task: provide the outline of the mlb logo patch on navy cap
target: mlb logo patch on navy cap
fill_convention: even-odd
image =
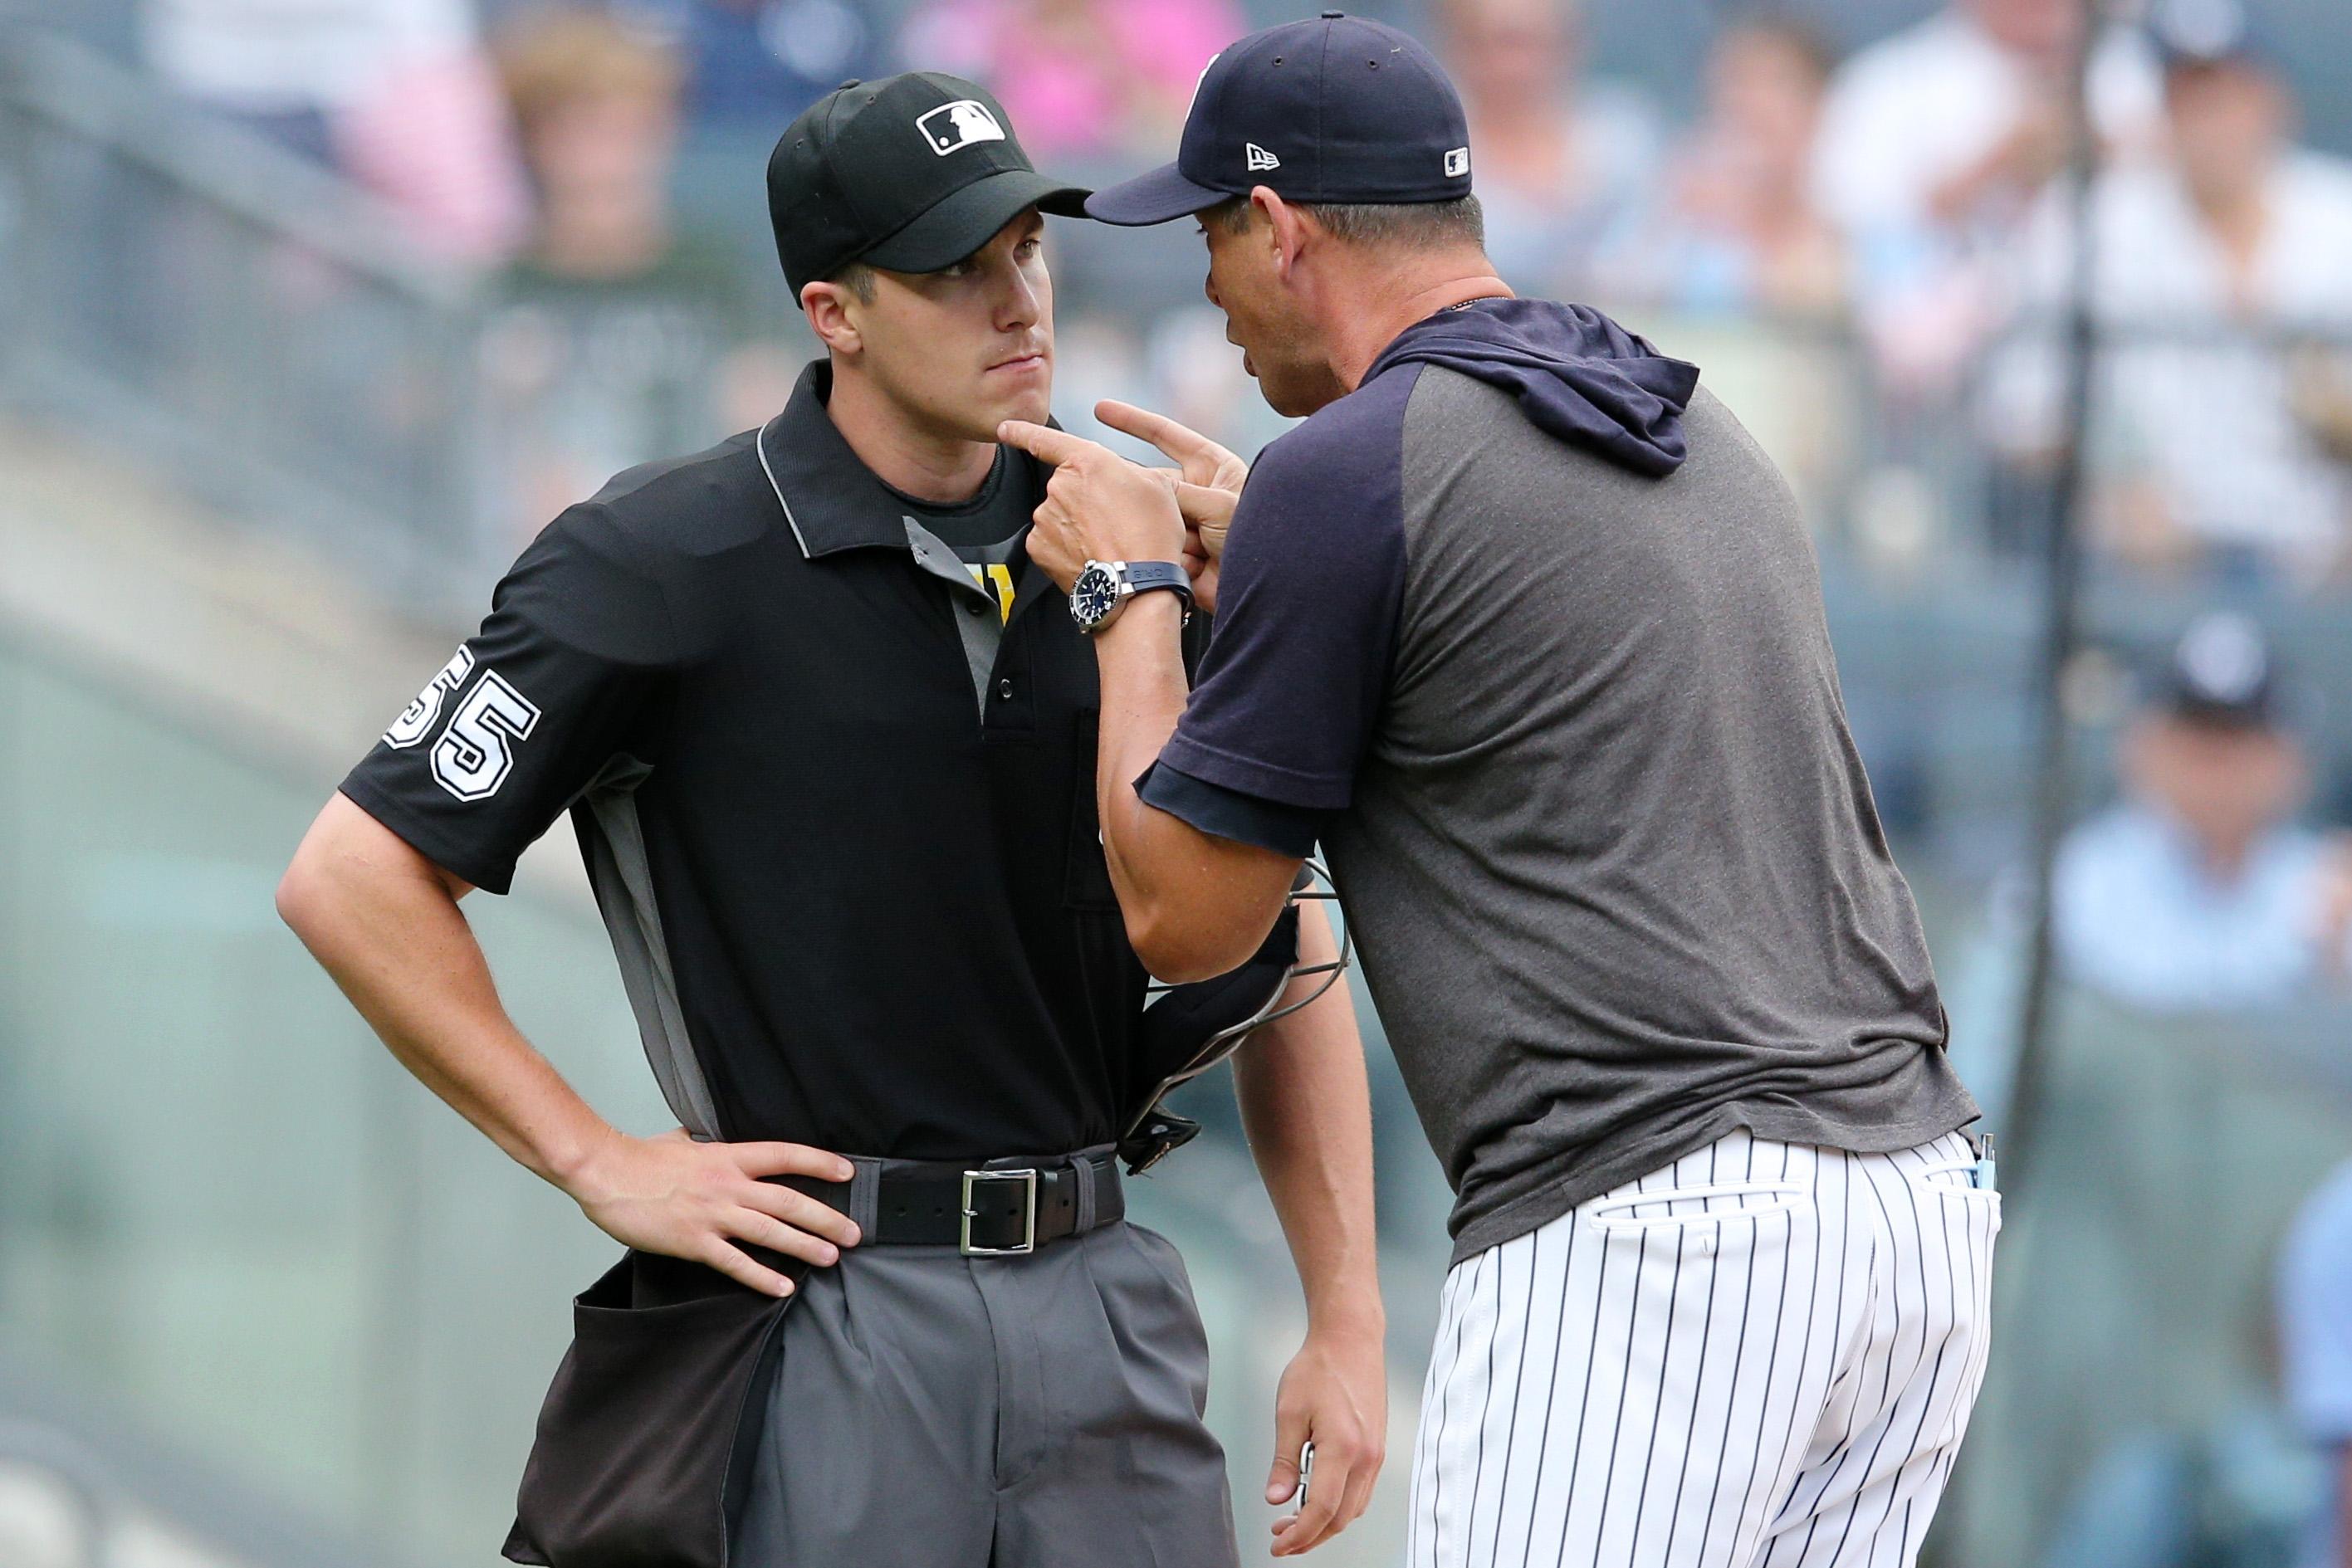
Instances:
[[[1196,89],[1174,162],[1094,194],[1085,205],[1088,216],[1115,225],[1145,225],[1188,215],[1264,184],[1289,201],[1310,203],[1415,204],[1454,200],[1471,193],[1471,160],[1465,114],[1449,79],[1433,55],[1410,35],[1381,23],[1327,10],[1319,18],[1265,29],[1243,38],[1211,60]]]

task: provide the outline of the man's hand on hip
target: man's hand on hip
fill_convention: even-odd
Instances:
[[[1273,1523],[1273,1555],[1286,1556],[1307,1552],[1342,1531],[1364,1511],[1384,1458],[1387,1425],[1387,1385],[1383,1335],[1375,1330],[1312,1330],[1279,1381],[1276,1411],[1276,1453],[1266,1489],[1267,1502],[1280,1504],[1297,1494],[1300,1448],[1309,1439],[1315,1443],[1314,1467],[1304,1508]]]
[[[701,1143],[682,1128],[646,1140],[614,1132],[563,1186],[592,1220],[615,1239],[636,1249],[700,1261],[752,1289],[779,1297],[793,1293],[790,1280],[755,1261],[739,1244],[748,1243],[824,1266],[838,1261],[841,1249],[857,1244],[860,1231],[846,1215],[804,1194],[759,1178],[794,1174],[835,1181],[849,1180],[855,1167],[840,1155],[788,1143]]]

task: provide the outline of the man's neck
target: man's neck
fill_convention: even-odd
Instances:
[[[985,481],[996,458],[997,445],[926,429],[861,377],[842,374],[837,364],[826,413],[846,444],[869,470],[892,488],[922,500],[948,503],[962,501],[973,495]]]
[[[2269,214],[2267,170],[2244,183],[2214,183],[2189,191],[2190,201],[2203,224],[2228,257],[2234,271],[2250,274],[2267,235]]]
[[[1326,324],[1332,349],[1330,363],[1339,383],[1350,392],[1356,389],[1380,353],[1407,328],[1442,310],[1481,298],[1513,298],[1513,290],[1492,272],[1491,265],[1482,253],[1472,251],[1454,256],[1432,258],[1421,267],[1391,271],[1368,257],[1350,268],[1356,277],[1340,278],[1330,298],[1346,302]]]
[[[2222,839],[2199,838],[2193,840],[2199,869],[2212,886],[2224,889],[2235,887],[2242,879],[2253,848],[2252,841],[2236,835]]]
[[[670,245],[669,228],[658,204],[600,199],[551,207],[534,246],[540,265],[559,275],[592,279],[626,278],[642,275],[659,262]]]

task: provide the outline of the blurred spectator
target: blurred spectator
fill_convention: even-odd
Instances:
[[[1655,177],[1659,141],[1654,117],[1643,99],[1626,89],[1580,82],[1580,5],[1573,0],[1437,0],[1438,47],[1465,102],[1475,152],[1474,178],[1485,217],[1486,249],[1500,275],[1521,291],[1575,298],[1594,287],[1597,254],[1638,211]]]
[[[183,94],[250,130],[352,178],[391,204],[409,223],[421,246],[455,258],[478,264],[499,261],[512,246],[523,218],[524,199],[508,127],[470,0],[277,0],[260,7],[247,0],[145,0],[146,50],[161,76]]]
[[[1602,274],[1609,296],[1687,311],[1826,317],[1843,305],[1843,266],[1839,238],[1813,204],[1810,183],[1811,153],[1832,56],[1818,36],[1795,22],[1759,19],[1733,25],[1717,36],[1710,51],[1699,120],[1670,162],[1662,198],[1607,258]]]
[[[2117,1003],[2152,1014],[2228,1014],[2284,1006],[2322,994],[2344,978],[2352,951],[2352,852],[2341,839],[2296,821],[2309,792],[2310,769],[2302,743],[2284,722],[2280,679],[2265,637],[2251,621],[2233,613],[2203,615],[2183,635],[2121,739],[2122,800],[2069,831],[2059,846],[2052,885],[2053,942],[2059,976]],[[2025,926],[2022,885],[2010,878],[1997,893],[1986,940],[1956,985],[1954,1062],[1990,1118],[1998,1122],[2008,1096],[2015,1047],[2008,1030],[2015,1016]]]
[[[2278,1293],[2284,1402],[2301,1432],[2327,1459],[2326,1501],[2315,1516],[2296,1568],[2344,1568],[2352,1563],[2352,1530],[2346,1514],[2352,1506],[2352,1164],[2338,1168],[2304,1204],[2282,1251]]]
[[[2103,535],[2126,559],[2146,567],[2217,564],[2313,581],[2342,565],[2352,503],[2347,363],[2352,363],[2352,165],[2293,146],[2293,90],[2231,0],[2208,0],[2193,13],[2175,6],[2158,18],[2196,16],[2204,26],[2161,30],[2169,156],[2158,166],[2118,169],[2102,178],[2094,199],[2095,300],[2105,344],[2093,406]],[[2062,377],[2054,325],[2071,287],[2074,249],[2068,215],[2054,200],[2039,215],[2025,256],[2028,336],[1992,383],[1993,437],[2005,449],[2030,456],[2051,437]]]
[[[2182,637],[2154,699],[2129,725],[2122,747],[2123,801],[2070,832],[2059,853],[2053,894],[2057,953],[2068,976],[2127,1004],[2156,1011],[2217,1010],[2280,1004],[2341,973],[2344,956],[2343,848],[2294,821],[2308,794],[2309,769],[2302,746],[2282,721],[2278,683],[2263,634],[2242,617],[2218,613],[2201,619]]]
[[[784,326],[758,320],[726,246],[676,229],[667,192],[678,121],[681,68],[675,56],[649,36],[601,12],[548,12],[519,27],[500,50],[505,77],[539,204],[530,245],[506,275],[483,350],[500,427],[492,443],[518,522],[533,528],[623,468],[663,455],[697,449],[729,430],[760,423],[782,404],[789,378],[780,352],[756,340]]]
[[[1813,173],[1817,201],[1851,246],[1860,302],[1894,384],[1923,392],[1947,385],[1981,338],[1993,308],[1983,261],[2012,240],[2032,201],[2066,162],[2070,136],[2067,109],[2084,8],[2076,0],[1951,0],[1927,20],[1859,52],[1834,77],[1822,114]],[[2157,74],[2141,37],[2120,27],[2100,41],[2090,80],[2094,120],[2114,156],[2142,152],[2154,138]]]
[[[2306,1448],[2272,1402],[2246,1398],[2200,1427],[2188,1432],[2140,1430],[2112,1445],[2096,1458],[2059,1514],[2039,1560],[2042,1568],[2320,1568],[2299,1552],[2322,1487]]]
[[[1121,154],[1160,162],[1173,142],[1200,77],[1213,56],[1248,28],[1234,0],[930,0],[907,24],[899,51],[909,68],[943,70],[986,82],[1013,117],[1024,144],[1037,160]]]
[[[877,74],[875,39],[863,8],[845,0],[626,0],[625,12],[672,39],[684,63],[684,116],[696,128],[743,127],[772,138],[803,110],[845,78]]]

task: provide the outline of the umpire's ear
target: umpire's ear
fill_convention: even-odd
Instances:
[[[821,280],[803,285],[798,299],[812,329],[829,352],[852,357],[863,350],[858,311],[872,301],[872,286],[869,282],[862,294],[853,282]]]

